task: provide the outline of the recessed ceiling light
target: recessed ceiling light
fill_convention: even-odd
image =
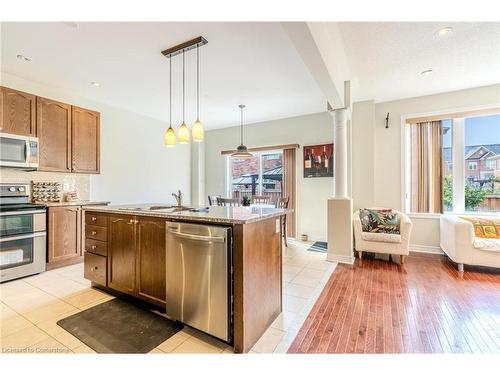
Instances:
[[[433,70],[431,69],[427,69],[429,70],[425,70],[420,73],[420,75],[427,75],[433,72]]]
[[[444,27],[437,31],[437,33],[440,37],[444,37],[450,34],[452,34],[451,33],[453,29],[452,27]]]
[[[23,55],[19,54],[18,53],[17,58],[20,60],[24,62],[31,62],[32,60],[32,59]]]
[[[90,85],[93,85],[95,87],[99,87],[100,85],[100,83],[94,81],[90,83],[92,84]]]

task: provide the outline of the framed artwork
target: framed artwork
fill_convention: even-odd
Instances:
[[[305,146],[303,148],[303,164],[304,178],[327,177],[333,177],[334,175],[333,171],[334,167],[333,152],[333,143],[328,144]]]

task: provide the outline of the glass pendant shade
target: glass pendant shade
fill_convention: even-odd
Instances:
[[[178,133],[178,140],[179,144],[185,144],[189,143],[190,138],[190,134],[188,126],[183,122],[179,128]]]
[[[170,126],[165,133],[164,138],[164,145],[167,147],[174,147],[176,144],[176,138],[174,129]]]
[[[193,124],[192,131],[192,140],[195,142],[202,142],[204,139],[204,131],[203,124],[199,121],[201,120],[195,120],[197,121]]]

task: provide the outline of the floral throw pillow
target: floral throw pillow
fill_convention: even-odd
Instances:
[[[378,233],[396,234],[400,234],[400,224],[399,215],[391,209],[360,209],[359,212],[363,232]]]
[[[459,217],[462,219],[470,222],[473,224],[475,236],[481,238],[500,239],[500,219],[490,218],[489,219],[474,217]]]

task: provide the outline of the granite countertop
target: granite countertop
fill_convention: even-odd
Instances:
[[[42,204],[48,207],[53,207],[72,206],[76,206],[97,205],[106,205],[110,203],[110,201],[104,201],[82,200],[77,200],[79,201],[63,202],[41,202],[38,204]]]
[[[290,209],[272,208],[246,207],[192,206],[187,209],[182,211],[175,211],[175,206],[168,204],[142,204],[138,205],[124,205],[87,207],[83,208],[88,211],[121,214],[125,214],[142,216],[157,217],[169,219],[211,223],[238,224],[244,224],[267,219],[273,217],[278,217],[294,211]],[[170,208],[150,210],[147,208],[156,206],[169,206],[173,208]],[[188,209],[192,208],[198,211],[192,211]]]

